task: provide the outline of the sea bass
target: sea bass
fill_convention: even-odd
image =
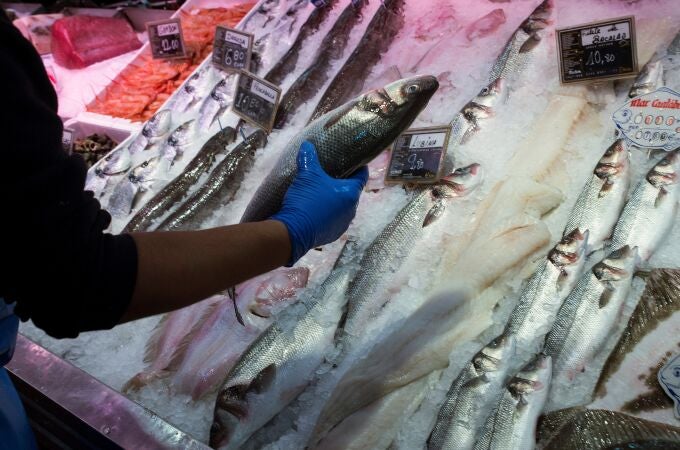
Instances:
[[[662,61],[653,57],[652,60],[645,64],[630,89],[628,96],[632,98],[652,92],[664,85],[664,74]]]
[[[126,179],[117,184],[109,199],[107,210],[113,215],[119,217],[124,217],[128,215],[140,204],[142,196],[151,189],[156,179],[156,175],[160,161],[160,157],[156,156],[145,161],[130,171]]]
[[[254,155],[256,150],[265,146],[267,140],[266,133],[258,129],[232,150],[213,170],[204,184],[169,216],[164,220],[158,228],[164,230],[185,230],[196,229],[203,221],[232,200],[238,191],[245,176],[254,163]]]
[[[638,252],[642,261],[647,261],[666,236],[674,223],[680,197],[680,179],[678,173],[680,166],[680,150],[671,151],[657,164],[653,167],[633,191],[615,227],[610,245],[611,250],[625,246],[638,247]]]
[[[481,438],[476,442],[474,450],[501,450],[510,449],[529,450],[535,448],[537,423],[539,417],[547,400],[552,374],[552,362],[550,356],[540,354],[511,379],[495,411],[489,418],[485,424]]]
[[[172,111],[168,109],[160,110],[146,122],[138,136],[131,142],[128,148],[131,155],[134,155],[144,150],[148,150],[150,146],[163,139],[163,138],[170,130],[172,115]]]
[[[474,133],[481,129],[483,122],[495,115],[497,107],[504,102],[507,97],[507,85],[503,78],[498,78],[482,89],[477,96],[467,103],[456,115],[450,124],[451,128],[451,135],[449,141],[449,147],[456,147],[467,142]]]
[[[593,170],[593,174],[584,187],[575,203],[564,230],[565,235],[577,228],[581,230],[588,230],[588,250],[599,250],[611,235],[625,202],[632,178],[628,151],[623,140],[616,140],[606,151]]]
[[[577,287],[569,294],[559,311],[552,329],[546,338],[544,352],[553,357],[554,378],[571,382],[577,374],[584,371],[593,358],[600,350],[609,336],[620,314],[631,287],[638,251],[625,246],[613,252],[582,277]]]
[[[187,166],[184,171],[167,185],[151,199],[134,216],[124,228],[122,232],[146,231],[152,223],[185,197],[192,186],[196,184],[202,174],[208,172],[214,162],[216,156],[225,152],[228,145],[234,141],[236,133],[232,127],[226,127],[210,138]]]
[[[493,409],[503,394],[503,389],[510,376],[511,361],[515,351],[515,341],[512,336],[502,335],[493,341],[474,356],[472,360],[456,379],[447,393],[446,398],[439,411],[435,425],[427,441],[427,450],[452,449],[460,450],[473,449],[479,433]]]
[[[321,165],[329,175],[338,178],[347,177],[361,167],[369,162],[391,144],[415,119],[425,106],[438,87],[436,77],[424,75],[398,81],[387,85],[384,89],[371,91],[324,115],[307,126],[290,141],[276,165],[255,193],[242,217],[241,222],[261,221],[270,217],[279,210],[284,196],[297,173],[297,155],[303,141],[308,140],[315,144]]]

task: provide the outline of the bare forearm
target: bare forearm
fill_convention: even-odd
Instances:
[[[124,322],[184,307],[252,277],[283,265],[289,260],[291,252],[289,236],[285,225],[277,221],[270,220],[261,222],[241,224],[199,231],[183,232],[157,232],[133,234],[138,253],[138,268],[137,281],[131,303],[121,321]]]

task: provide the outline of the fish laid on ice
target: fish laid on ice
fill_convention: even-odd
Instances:
[[[575,203],[564,230],[565,235],[577,228],[588,231],[588,250],[598,250],[603,246],[606,239],[610,238],[615,225],[624,206],[632,175],[628,152],[624,140],[616,140],[606,151],[593,170],[593,174],[584,187]]]
[[[475,444],[474,450],[531,449],[535,448],[537,423],[547,399],[552,376],[552,362],[550,356],[540,354],[511,379],[494,413],[490,416],[485,425],[481,436]]]
[[[185,197],[192,186],[196,184],[202,174],[208,172],[214,163],[215,157],[225,152],[228,145],[234,141],[236,133],[232,127],[226,127],[210,138],[187,166],[184,171],[167,185],[151,199],[137,212],[124,228],[122,232],[146,231],[152,223]]]
[[[205,99],[198,112],[198,129],[206,131],[213,123],[230,105],[233,99],[234,92],[233,92],[237,77],[237,74],[230,74],[216,84]]]
[[[512,359],[515,351],[515,339],[511,336],[503,335],[493,341],[474,356],[471,362],[453,382],[439,411],[436,423],[427,441],[427,450],[452,449],[462,450],[467,449],[473,449],[479,434],[487,419],[503,394],[503,390],[511,374]]]
[[[130,153],[127,147],[120,146],[108,155],[92,170],[88,171],[85,187],[85,190],[93,191],[96,195],[101,196],[104,192],[107,185],[110,181],[120,178],[129,170],[132,165],[132,161]]]
[[[361,167],[369,162],[391,144],[415,119],[439,86],[434,76],[419,76],[392,83],[381,89],[368,92],[312,122],[293,138],[286,147],[276,165],[257,190],[242,217],[241,222],[261,221],[270,217],[279,210],[284,196],[297,172],[297,155],[303,141],[308,140],[315,144],[321,165],[330,176],[338,178],[347,177]]]
[[[594,356],[601,350],[617,321],[629,293],[636,264],[637,251],[626,246],[611,253],[582,277],[578,285],[569,295],[560,309],[552,329],[546,338],[544,352],[553,357],[553,378],[571,382],[578,373],[585,371]]]
[[[480,18],[466,28],[466,37],[469,41],[473,41],[477,39],[482,38],[494,33],[500,26],[506,22],[506,17],[503,8],[498,8],[491,11],[491,12]]]
[[[480,129],[484,121],[494,116],[497,108],[507,98],[507,86],[503,78],[498,78],[482,89],[479,94],[464,106],[460,112],[458,112],[450,124],[451,128],[451,135],[449,141],[449,148],[451,148],[466,143],[472,135]]]
[[[210,76],[210,72],[209,67],[204,67],[199,69],[187,79],[185,83],[179,88],[174,97],[172,108],[175,112],[182,113],[186,111],[197,103],[201,99],[202,91]]]
[[[158,228],[164,230],[185,230],[196,229],[202,222],[231,201],[237,193],[246,174],[254,163],[254,156],[257,149],[264,147],[267,137],[263,130],[257,130],[237,146],[219,163],[214,168],[203,185],[160,224]]]
[[[166,170],[182,157],[186,148],[192,144],[194,136],[196,132],[196,121],[192,119],[177,127],[168,137],[160,151],[160,155],[166,167],[162,170]]]
[[[128,148],[131,155],[135,155],[144,150],[148,150],[150,146],[163,139],[163,138],[170,130],[172,115],[172,111],[168,109],[160,110],[146,122],[138,136],[131,142]]]
[[[664,85],[664,79],[663,65],[660,59],[653,58],[651,61],[647,62],[638,75],[630,89],[628,96],[632,98],[652,92]]]
[[[663,159],[652,168],[631,194],[615,227],[610,244],[610,249],[616,249],[624,246],[637,247],[639,255],[643,261],[647,261],[669,232],[675,220],[680,196],[680,180],[678,171],[680,170],[680,149],[668,153]]]
[[[108,201],[107,210],[113,215],[119,217],[124,217],[128,215],[140,204],[142,196],[151,189],[156,179],[156,175],[160,161],[160,157],[156,156],[145,161],[130,171],[126,179],[117,184],[112,193]]]

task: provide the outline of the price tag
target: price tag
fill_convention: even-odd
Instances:
[[[557,43],[561,82],[568,83],[606,79],[631,77],[637,74],[637,58],[634,16],[622,18],[557,30]]]
[[[656,91],[628,100],[625,105],[615,111],[612,117],[618,130],[628,142],[638,147],[660,149],[670,151],[680,147],[680,94],[666,87],[662,87]]]
[[[73,148],[73,138],[75,131],[71,129],[65,128],[63,129],[62,140],[62,146],[65,152],[66,152],[71,155]]]
[[[435,127],[427,128],[411,129],[399,136],[395,142],[387,172],[384,180],[389,183],[407,182],[412,183],[433,183],[439,180],[441,176],[440,171],[443,159],[447,149],[450,132],[450,127]]]
[[[246,71],[240,73],[235,95],[235,99],[232,109],[235,113],[250,123],[263,129],[268,132],[272,130],[281,94],[280,88]]]
[[[168,19],[163,21],[148,22],[146,25],[153,58],[158,59],[173,59],[186,57],[186,48],[184,42],[180,19]]]
[[[225,70],[238,71],[249,69],[252,55],[252,47],[254,38],[252,34],[246,33],[221,26],[217,26],[215,35],[212,60],[215,65]]]

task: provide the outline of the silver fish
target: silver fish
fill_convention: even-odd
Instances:
[[[549,253],[547,257],[531,277],[526,285],[522,290],[518,303],[512,312],[506,330],[517,339],[518,355],[514,360],[520,367],[529,362],[540,349],[544,342],[543,338],[551,330],[557,312],[563,301],[577,282],[585,261],[585,252],[589,232],[576,229],[564,237]]]
[[[109,200],[107,209],[113,216],[123,217],[131,213],[132,210],[138,206],[142,195],[151,188],[155,180],[155,175],[160,158],[157,156],[145,161],[136,167],[128,174],[127,179],[118,184],[114,190]]]
[[[662,61],[658,59],[653,59],[644,66],[635,80],[629,91],[628,98],[632,98],[652,92],[664,84],[664,74]]]
[[[467,142],[471,136],[481,128],[483,121],[495,116],[496,108],[507,99],[507,84],[503,78],[497,78],[481,90],[478,95],[465,105],[460,112],[458,112],[450,124],[452,130],[449,142],[449,147],[461,145]]]
[[[172,111],[168,109],[159,111],[150,119],[146,122],[138,136],[129,144],[129,151],[132,156],[144,150],[147,150],[150,146],[159,141],[169,132],[172,118]]]
[[[593,170],[593,174],[584,187],[575,203],[564,230],[565,235],[575,229],[588,230],[588,244],[589,250],[597,250],[602,247],[606,239],[610,238],[615,225],[624,206],[630,183],[632,170],[630,166],[629,155],[624,140],[616,140],[606,151]]]
[[[103,194],[108,183],[112,180],[118,179],[124,175],[130,168],[132,164],[132,159],[127,147],[120,147],[114,150],[108,155],[92,170],[88,171],[85,187],[86,190],[90,190],[99,196]]]
[[[233,90],[237,77],[235,74],[230,74],[216,84],[204,101],[199,111],[198,124],[199,129],[205,131],[212,125],[216,118],[220,116],[227,108],[231,103],[234,95]]]
[[[643,261],[647,261],[668,233],[675,220],[680,194],[680,180],[677,173],[680,168],[680,149],[668,153],[662,160],[653,167],[633,191],[615,227],[610,245],[610,249],[617,249],[627,245],[631,247],[638,247],[639,256]]]
[[[173,180],[144,205],[127,224],[122,232],[126,233],[147,230],[153,221],[161,216],[186,196],[190,188],[196,184],[202,174],[208,172],[214,163],[216,156],[225,152],[228,145],[234,141],[236,133],[232,127],[227,127],[217,133],[209,139],[180,175]]]
[[[173,110],[182,113],[186,111],[193,106],[199,101],[202,88],[209,76],[209,71],[207,67],[200,69],[190,76],[177,92],[172,106]]]
[[[553,357],[554,377],[571,382],[577,374],[584,371],[593,358],[601,349],[615,326],[631,287],[636,264],[637,250],[625,246],[608,255],[581,278],[578,285],[567,297],[559,311],[552,329],[546,338],[544,352]]]
[[[519,27],[511,37],[501,54],[494,64],[491,71],[489,80],[492,81],[498,78],[503,78],[507,80],[513,80],[516,75],[525,69],[530,60],[532,51],[538,44],[541,40],[540,32],[552,23],[550,18],[554,8],[554,0],[544,0],[529,16]]]
[[[178,127],[172,132],[165,142],[160,152],[162,159],[171,166],[182,157],[186,148],[192,143],[196,131],[196,121],[191,119]]]
[[[313,377],[314,371],[323,363],[326,353],[332,348],[334,335],[345,303],[344,292],[354,271],[354,265],[348,262],[336,268],[318,288],[282,312],[281,316],[243,353],[239,361],[226,377],[218,393],[210,435],[210,444],[212,448],[229,449],[239,448],[252,434],[263,426],[301,393]],[[354,243],[348,241],[338,261],[344,261],[344,254],[355,247]]]
[[[532,449],[535,447],[537,422],[547,400],[552,372],[552,362],[550,356],[540,354],[511,379],[499,404],[495,411],[489,418],[484,427],[482,436],[475,445],[474,450]]]
[[[270,217],[279,210],[284,196],[297,173],[297,155],[303,141],[308,140],[315,144],[321,165],[330,176],[338,178],[347,177],[374,158],[392,143],[396,137],[410,125],[425,106],[438,87],[437,79],[432,76],[419,76],[390,83],[384,89],[371,91],[326,114],[307,126],[290,141],[276,165],[263,182],[248,205],[240,222],[250,222],[264,220]]]
[[[486,422],[494,407],[498,402],[503,393],[503,389],[510,376],[511,363],[515,350],[515,341],[513,337],[508,335],[503,335],[497,338],[475,355],[470,363],[453,382],[439,411],[435,425],[427,441],[427,450],[454,449],[458,450],[473,449],[479,432]]]

